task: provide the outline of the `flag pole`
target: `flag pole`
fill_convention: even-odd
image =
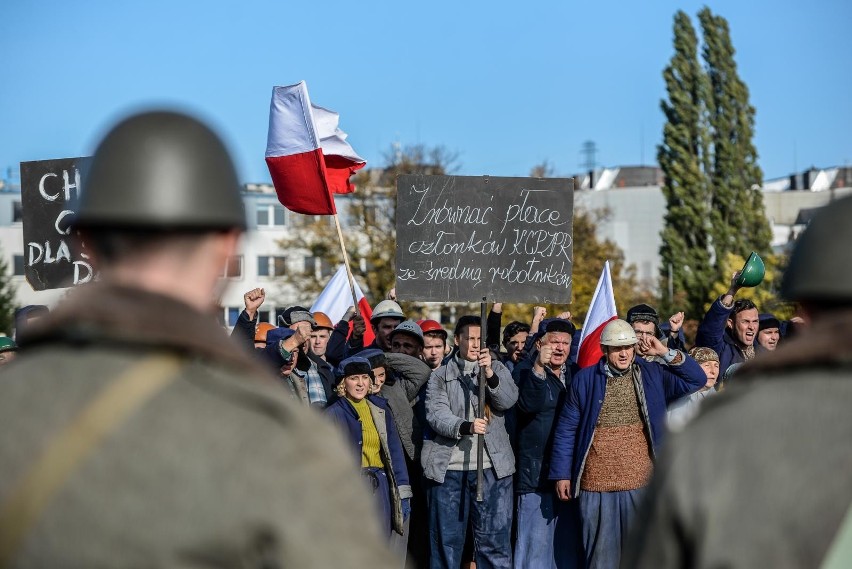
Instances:
[[[348,256],[346,249],[340,224],[338,214],[335,212],[333,216],[345,266],[346,270],[354,307],[355,307],[356,313],[360,314],[360,310],[355,290],[353,274],[352,273]]]
[[[483,491],[484,479],[483,463],[484,455],[484,435],[479,435],[477,439],[477,480],[476,501],[481,503],[484,499],[484,495]],[[485,418],[485,400],[486,392],[485,388],[487,380],[485,369],[479,366],[479,391],[478,395],[479,399],[479,418]],[[481,327],[480,350],[484,347],[488,349],[486,340],[487,330],[487,316],[486,312],[487,304],[487,298],[483,297],[480,308],[481,318]]]

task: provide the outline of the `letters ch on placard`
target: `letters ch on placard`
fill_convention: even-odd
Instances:
[[[73,285],[82,284],[90,281],[93,276],[93,268],[88,262],[88,256],[84,253],[79,254],[82,259],[72,260],[70,250],[64,236],[70,235],[70,222],[74,213],[71,209],[62,209],[55,219],[53,227],[59,238],[47,239],[44,243],[31,241],[27,244],[28,250],[27,262],[29,266],[34,267],[40,264],[50,265],[64,261],[72,263],[74,268],[73,275]],[[54,172],[49,172],[41,176],[38,183],[39,196],[46,202],[50,203],[57,202],[64,204],[69,204],[80,188],[80,170],[76,168],[71,171],[63,169],[61,175]]]

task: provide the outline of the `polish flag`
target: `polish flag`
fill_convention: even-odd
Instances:
[[[311,312],[319,311],[325,313],[334,324],[338,323],[352,303],[352,295],[345,266],[341,265],[337,271],[320,294],[311,308]],[[372,314],[372,310],[356,280],[354,285],[359,311],[368,323],[364,336],[364,346],[372,343],[374,339],[374,334],[369,323]]]
[[[603,355],[600,345],[600,340],[603,329],[610,322],[618,318],[615,302],[611,278],[609,261],[606,261],[604,268],[598,282],[586,317],[581,335],[577,361],[579,367],[584,368],[596,364]]]
[[[338,128],[339,115],[333,111],[311,104],[306,85],[303,81],[295,85],[274,87],[271,101],[266,160],[279,200],[287,209],[299,213],[311,215],[331,215],[337,213],[332,195],[354,192],[354,187],[350,181],[350,176],[365,165],[365,160],[358,156],[346,140],[347,134]]]

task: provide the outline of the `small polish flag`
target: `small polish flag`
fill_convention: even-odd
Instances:
[[[582,368],[588,367],[597,363],[603,355],[600,345],[600,340],[603,329],[610,322],[618,318],[615,302],[611,278],[609,261],[606,261],[603,270],[596,287],[583,327],[577,359],[577,364]]]
[[[325,313],[333,323],[338,323],[352,303],[352,295],[345,266],[341,265],[316,300],[311,308],[311,312],[319,311]],[[364,346],[372,343],[374,339],[374,334],[369,322],[372,313],[372,309],[356,281],[354,285],[359,311],[368,323],[364,336]]]
[[[311,215],[328,215],[337,214],[332,194],[341,194],[355,191],[349,177],[366,164],[365,160],[358,156],[346,140],[347,134],[338,128],[339,118],[337,113],[311,103],[306,85],[304,81],[294,85],[274,87],[271,101],[266,160],[279,200],[287,209],[299,213]]]

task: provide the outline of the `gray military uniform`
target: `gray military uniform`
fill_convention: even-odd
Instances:
[[[852,411],[852,309],[821,318],[804,335],[754,359],[738,371],[738,383],[702,405],[702,414],[681,433],[670,438],[649,491],[649,500],[636,522],[637,531],[622,567],[672,568],[761,567],[785,568],[820,567],[852,501]]]
[[[96,284],[73,291],[66,302],[24,340],[25,353],[1,374],[0,418],[0,506],[10,500],[10,493],[47,446],[107,384],[150,354],[177,354],[181,362],[177,378],[117,424],[69,474],[26,533],[12,557],[13,567],[390,567],[391,563],[378,527],[377,516],[338,433],[311,410],[299,408],[239,346],[232,344],[214,320],[175,300],[139,290]]]

